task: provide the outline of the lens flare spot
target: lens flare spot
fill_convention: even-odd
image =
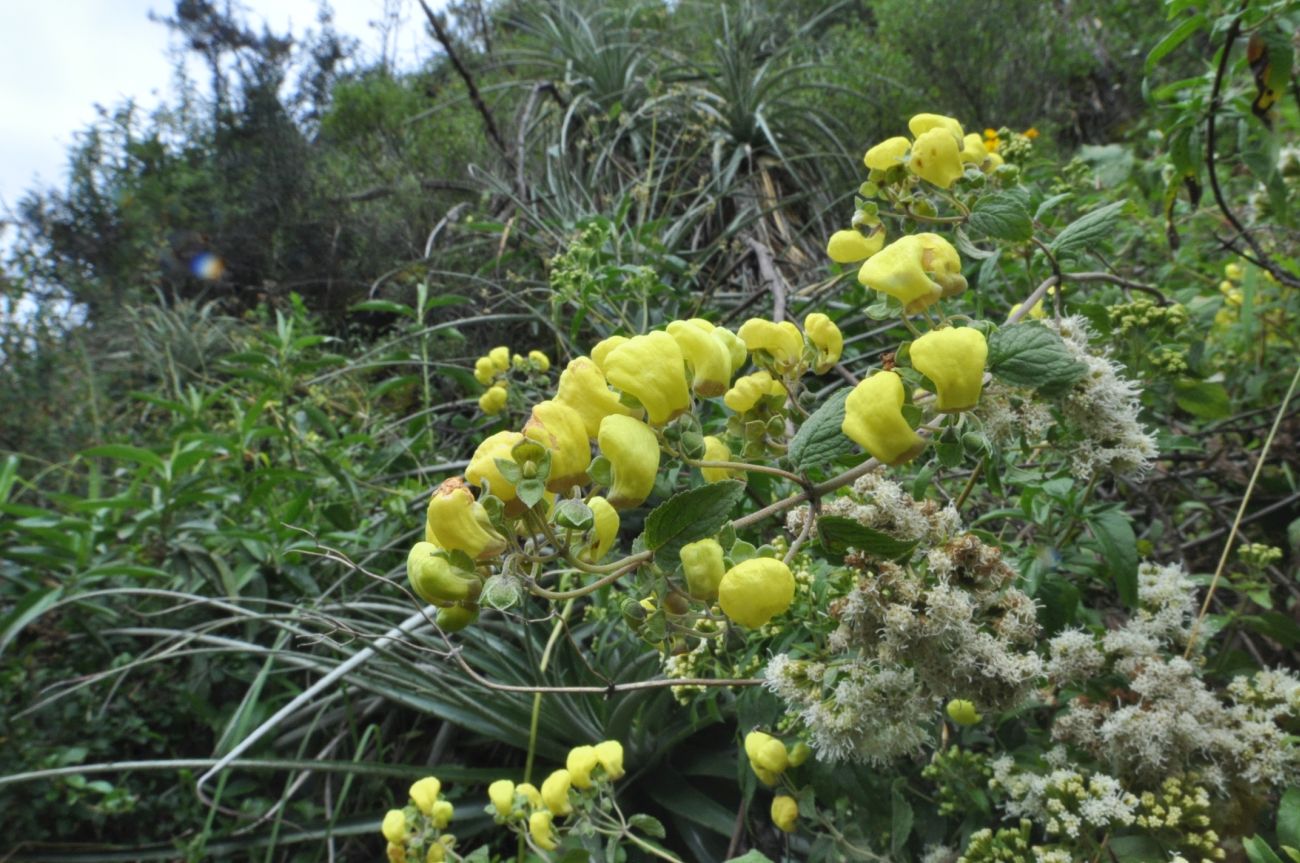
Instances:
[[[215,281],[221,278],[225,270],[225,263],[217,254],[210,252],[202,252],[191,259],[190,268],[191,274],[197,278],[209,281]]]

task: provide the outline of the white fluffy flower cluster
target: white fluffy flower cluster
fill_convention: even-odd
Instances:
[[[875,470],[856,480],[848,494],[825,501],[820,514],[849,518],[865,526],[902,540],[917,540],[929,545],[939,543],[958,533],[962,526],[957,510],[950,504],[944,507],[931,500],[917,501],[899,484],[889,479],[883,470]],[[787,529],[798,536],[811,516],[810,507],[793,508],[787,515]],[[815,526],[811,536],[817,536]]]

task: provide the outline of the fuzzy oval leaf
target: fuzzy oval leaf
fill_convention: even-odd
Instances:
[[[663,565],[675,567],[681,546],[712,535],[731,519],[734,508],[744,494],[744,484],[735,480],[722,480],[677,494],[657,507],[647,516],[643,537],[646,548],[656,552],[656,557]]]
[[[975,203],[968,218],[968,226],[973,232],[992,238],[1013,241],[1026,241],[1032,236],[1032,223],[1024,192],[1003,191],[980,197]]]
[[[1051,250],[1058,255],[1076,254],[1098,244],[1109,237],[1120,212],[1126,206],[1127,201],[1118,201],[1095,209],[1066,226],[1051,243]]]
[[[989,367],[992,374],[1009,384],[1033,388],[1050,395],[1062,392],[1081,377],[1086,371],[1086,365],[1072,357],[1058,334],[1038,322],[1022,322],[998,330],[989,337]]]
[[[1231,403],[1226,389],[1220,383],[1209,381],[1200,381],[1190,378],[1181,378],[1174,383],[1175,400],[1179,408],[1199,418],[1212,420],[1225,418],[1231,414]]]
[[[826,553],[841,562],[849,549],[853,548],[871,556],[886,560],[900,560],[910,556],[917,544],[917,540],[902,540],[863,525],[852,519],[840,516],[822,516],[817,522],[819,540]]]
[[[1122,511],[1111,509],[1098,514],[1090,520],[1091,531],[1100,548],[1121,600],[1128,608],[1136,608],[1138,603],[1138,563],[1137,540],[1129,519]]]
[[[1300,849],[1300,787],[1291,787],[1282,795],[1278,809],[1276,834],[1280,844],[1294,848]]]
[[[796,470],[802,472],[817,467],[824,467],[837,458],[853,451],[853,443],[840,431],[845,415],[844,403],[851,390],[847,387],[836,391],[827,398],[820,407],[809,416],[791,441],[788,454]]]

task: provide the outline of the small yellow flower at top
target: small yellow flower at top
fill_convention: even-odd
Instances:
[[[988,350],[987,341],[982,332],[971,327],[947,328],[930,331],[914,341],[909,350],[910,361],[915,368],[936,384],[936,407],[940,412],[953,413],[969,410],[977,404],[981,393]]]
[[[432,810],[429,815],[434,827],[440,830],[445,829],[454,817],[454,806],[450,801],[444,800],[438,800],[433,805]]]
[[[567,755],[566,766],[573,786],[581,790],[589,789],[592,784],[591,773],[600,763],[594,746],[588,745],[573,747]]]
[[[428,506],[426,522],[426,539],[446,549],[462,551],[474,559],[494,558],[506,548],[506,541],[493,526],[486,510],[476,499],[462,476],[446,479],[433,493]]]
[[[621,742],[614,740],[607,740],[596,744],[595,749],[598,760],[608,777],[612,780],[618,780],[624,776],[624,750]]]
[[[544,781],[540,790],[541,798],[547,810],[556,815],[564,816],[572,813],[573,808],[569,800],[569,793],[572,782],[571,775],[567,769],[559,769],[552,772]]]
[[[761,370],[737,379],[732,387],[724,396],[724,403],[735,412],[742,413],[752,410],[760,401],[769,396],[786,394],[783,384],[777,380],[766,370]]]
[[[909,171],[936,186],[946,189],[963,176],[964,171],[960,154],[963,144],[960,131],[955,133],[945,126],[936,125],[919,135],[913,143],[908,166]]]
[[[896,166],[902,164],[911,147],[911,142],[904,136],[895,136],[877,144],[869,149],[864,156],[864,164],[868,169],[884,171]]]
[[[529,818],[529,833],[533,841],[544,850],[553,851],[559,848],[553,824],[553,813],[544,809],[533,812]]]
[[[534,809],[542,807],[544,804],[539,790],[532,783],[520,783],[515,788],[516,792],[524,797],[529,807]]]
[[[785,563],[775,558],[752,558],[736,565],[726,572],[719,584],[719,602],[723,612],[733,621],[750,628],[758,628],[769,622],[773,617],[786,611],[793,601],[795,586],[793,574]]]
[[[662,426],[687,410],[690,404],[690,393],[685,374],[685,359],[675,339],[665,331],[655,331],[644,335],[638,335],[619,344],[607,353],[602,361],[597,358],[610,384],[634,398],[645,408],[650,425]]]
[[[493,366],[498,371],[504,372],[510,369],[510,352],[507,346],[499,346],[492,349],[487,355]]]
[[[408,793],[412,801],[422,814],[427,816],[431,814],[434,805],[438,800],[441,788],[440,781],[435,777],[425,777],[411,785]]]
[[[482,394],[478,401],[479,408],[486,414],[491,415],[499,414],[506,406],[508,398],[508,392],[504,387],[498,384],[491,387]]]
[[[978,724],[982,718],[972,701],[961,699],[954,699],[949,701],[946,707],[946,712],[950,719],[957,724],[966,726]]]
[[[571,486],[585,484],[591,455],[586,426],[582,415],[567,404],[556,399],[541,401],[533,406],[531,414],[523,429],[524,436],[550,451],[551,465],[546,487],[549,491],[560,493],[568,490]]]
[[[499,815],[506,818],[513,812],[516,789],[515,783],[508,779],[501,779],[490,784],[488,788],[489,799]]]
[[[959,121],[949,116],[928,113],[921,113],[910,118],[908,124],[909,130],[915,138],[919,138],[928,132],[936,128],[946,130],[956,141],[961,141],[965,133]]]
[[[385,839],[391,843],[398,844],[404,843],[408,836],[408,826],[404,812],[400,809],[394,809],[387,812],[381,824],[381,832]]]
[[[885,236],[883,229],[874,231],[868,236],[855,229],[847,229],[834,232],[828,242],[826,252],[833,262],[843,264],[856,263],[871,257],[883,247]]]
[[[750,352],[764,351],[768,354],[779,371],[784,371],[798,364],[801,360],[804,343],[803,336],[796,325],[788,321],[776,322],[759,318],[750,318],[737,330],[739,335]]]
[[[908,424],[901,411],[906,397],[901,378],[894,371],[879,371],[857,385],[845,400],[845,417],[841,426],[842,432],[881,462],[891,465],[903,464],[924,450],[925,442]]]
[[[790,833],[796,830],[799,809],[795,799],[787,795],[777,795],[773,800],[770,812],[773,823],[784,832]]]
[[[475,363],[474,376],[477,381],[482,385],[487,386],[491,384],[495,378],[497,371],[491,359],[486,356],[478,358]]]
[[[839,361],[843,350],[843,336],[837,325],[824,313],[812,313],[804,318],[804,330],[809,340],[818,351],[818,355],[814,369],[817,374],[823,374]]]
[[[550,370],[551,364],[549,357],[543,352],[539,350],[531,350],[528,355],[528,360],[537,371],[544,373]]]

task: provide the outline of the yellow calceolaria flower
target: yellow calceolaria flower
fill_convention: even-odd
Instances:
[[[845,400],[845,417],[841,426],[842,432],[878,460],[889,465],[903,464],[924,450],[925,442],[908,424],[901,411],[905,398],[903,383],[898,374],[892,371],[879,371],[857,385]]]
[[[701,461],[708,462],[729,462],[732,458],[732,452],[725,442],[715,436],[704,436],[705,453]],[[701,475],[708,484],[732,478],[737,472],[726,468],[700,467]]]
[[[910,118],[908,124],[909,130],[915,139],[936,128],[945,130],[957,141],[961,141],[965,134],[960,122],[953,118],[948,116],[929,113],[921,113]]]
[[[645,501],[653,489],[660,462],[660,450],[657,436],[649,426],[637,419],[619,415],[610,415],[602,421],[598,436],[599,451],[611,463],[612,483],[607,495],[610,504],[619,510],[635,507]]]
[[[594,496],[588,502],[588,506],[592,510],[594,523],[591,533],[592,539],[591,544],[579,554],[580,559],[590,563],[597,563],[607,555],[614,545],[620,526],[620,518],[618,512],[604,497]]]
[[[1027,313],[1027,317],[1038,320],[1046,319],[1047,313],[1042,299],[1039,299],[1035,304]],[[1023,303],[1016,303],[1011,308],[1009,314],[1014,315],[1023,307]]]
[[[811,748],[805,743],[801,741],[789,748],[788,761],[790,767],[799,767],[808,760],[812,753]]]
[[[912,144],[906,137],[896,136],[885,140],[868,149],[864,156],[864,164],[868,169],[884,171],[902,164]]]
[[[947,190],[964,175],[964,170],[960,156],[961,138],[956,138],[945,128],[935,127],[917,137],[913,145],[908,165],[909,171],[936,186]]]
[[[406,863],[406,850],[403,844],[388,842],[386,849],[386,856],[390,863]]]
[[[491,359],[486,356],[478,358],[475,363],[474,376],[479,383],[485,386],[491,385],[496,376],[497,371]]]
[[[439,842],[431,845],[426,854],[425,863],[445,863],[446,859],[446,846]]]
[[[515,789],[516,793],[523,796],[527,802],[528,806],[535,809],[544,806],[542,798],[539,790],[532,783],[519,783]]]
[[[435,619],[436,626],[445,633],[452,633],[461,631],[477,621],[479,614],[479,606],[471,600],[442,608],[438,612]]]
[[[404,812],[399,809],[394,809],[387,812],[381,824],[381,833],[388,842],[400,845],[408,838],[408,828]]]
[[[826,251],[831,260],[840,264],[856,263],[871,257],[883,247],[885,236],[884,230],[875,230],[868,236],[855,229],[847,229],[834,232],[828,242]]]
[[[506,548],[506,541],[492,525],[486,509],[478,502],[462,476],[446,479],[432,494],[427,510],[426,527],[426,539],[446,549],[461,551],[476,559],[484,559],[498,556]]]
[[[529,817],[529,834],[538,847],[548,851],[554,851],[559,847],[553,825],[553,814],[546,810],[539,810],[532,813]]]
[[[528,360],[537,371],[544,373],[550,370],[551,362],[548,356],[543,352],[539,350],[531,350],[528,355]]]
[[[752,558],[736,565],[725,573],[719,585],[719,601],[722,611],[733,621],[751,628],[757,628],[765,624],[773,617],[786,611],[793,601],[795,586],[793,574],[785,563],[775,558]]]
[[[516,789],[514,782],[508,779],[501,779],[490,784],[488,788],[488,795],[491,803],[501,817],[507,817],[513,812]]]
[[[426,542],[417,542],[408,553],[407,568],[408,580],[414,592],[427,603],[443,606],[454,602],[477,598],[482,584],[475,574],[457,569],[446,557],[437,545]]]
[[[685,360],[675,339],[666,332],[655,331],[648,334],[636,336],[617,346],[606,355],[602,367],[610,384],[634,398],[646,409],[649,423],[660,427],[687,410],[690,405],[690,395],[685,374]]]
[[[452,803],[446,800],[438,800],[433,805],[432,810],[429,815],[434,827],[439,830],[445,829],[450,823],[454,816],[454,807]]]
[[[668,324],[667,332],[676,342],[693,375],[692,388],[698,395],[705,397],[715,397],[723,394],[727,389],[731,376],[732,359],[728,350],[719,339],[714,338],[711,333],[693,322],[677,320]]]
[[[497,459],[512,460],[512,450],[525,439],[521,433],[514,431],[502,431],[489,436],[478,445],[465,471],[465,478],[470,484],[487,490],[506,504],[506,513],[518,516],[523,510],[522,503],[518,501],[515,486],[504,478],[496,464]]]
[[[956,295],[966,288],[966,280],[961,274],[961,261],[956,249],[942,237],[931,233],[921,233],[902,237],[865,262],[859,270],[858,279],[863,285],[896,298],[902,303],[908,313],[915,313],[944,297]]]
[[[590,788],[592,783],[591,772],[598,766],[599,762],[595,747],[590,745],[583,745],[572,748],[567,756],[566,765],[573,786],[582,790]]]
[[[839,361],[843,350],[843,336],[837,325],[824,313],[812,313],[804,318],[804,331],[812,345],[817,349],[818,355],[814,369],[817,374],[823,374]]]
[[[540,789],[541,799],[547,810],[555,815],[564,816],[569,814],[574,810],[569,800],[569,791],[572,784],[572,779],[568,769],[559,769],[552,772],[544,781]]]
[[[551,464],[546,486],[548,490],[559,493],[587,482],[587,471],[591,457],[589,440],[582,415],[567,404],[557,400],[546,400],[533,406],[530,417],[523,429],[523,435],[550,451]]]
[[[591,358],[603,372],[605,368],[605,360],[609,353],[619,346],[630,340],[627,337],[619,335],[613,335],[597,343],[592,349],[590,353]]]
[[[744,343],[737,334],[724,327],[713,327],[710,331],[711,336],[720,342],[724,347],[730,360],[730,367],[728,380],[744,367],[748,360],[748,351]]]
[[[498,346],[489,351],[487,356],[496,370],[502,372],[508,371],[510,367],[510,352],[507,346]]]
[[[499,414],[506,406],[508,398],[508,393],[505,387],[498,385],[494,385],[484,392],[478,400],[479,407],[482,412],[489,415]]]
[[[435,777],[425,777],[411,785],[408,793],[412,801],[422,814],[427,816],[431,815],[434,805],[438,800],[441,788],[440,781]]]
[[[960,158],[963,163],[969,163],[978,166],[982,164],[987,157],[988,151],[982,138],[978,133],[969,133],[964,138]]]
[[[949,701],[946,707],[946,713],[954,723],[965,726],[974,725],[981,721],[982,717],[971,700],[954,699]]]
[[[711,601],[718,596],[719,585],[726,571],[723,550],[717,539],[707,538],[683,546],[680,551],[680,558],[690,595],[698,600]]]
[[[607,740],[599,743],[594,747],[600,765],[610,779],[616,781],[624,776],[624,750],[621,742],[614,740]]]
[[[1225,265],[1224,270],[1224,274],[1227,279],[1238,283],[1242,282],[1244,278],[1244,271],[1240,264],[1233,262]]]
[[[784,371],[794,367],[801,361],[804,343],[802,334],[792,322],[784,321],[779,323],[759,318],[750,318],[740,327],[738,334],[750,352],[762,350],[768,354],[779,371]]]
[[[787,795],[776,795],[773,800],[770,812],[773,823],[784,832],[790,833],[795,831],[799,814],[798,805],[794,798]]]
[[[555,399],[575,410],[581,416],[588,438],[593,439],[597,437],[601,421],[609,415],[638,416],[640,412],[623,404],[616,393],[609,388],[605,375],[594,361],[584,356],[571,361],[561,374]]]
[[[988,351],[987,340],[981,331],[970,327],[955,328],[949,327],[926,333],[911,344],[909,354],[912,366],[934,382],[936,389],[936,407],[940,412],[953,413],[971,409],[977,405],[981,391]]]
[[[751,410],[763,399],[769,396],[779,395],[784,398],[787,394],[783,384],[777,380],[766,370],[761,370],[737,379],[732,387],[724,396],[724,403],[735,412],[742,413]]]
[[[760,780],[766,785],[773,786],[779,781],[779,777],[788,768],[788,758],[787,751],[783,743],[770,735],[760,731],[751,731],[746,735],[743,745],[751,767]]]

